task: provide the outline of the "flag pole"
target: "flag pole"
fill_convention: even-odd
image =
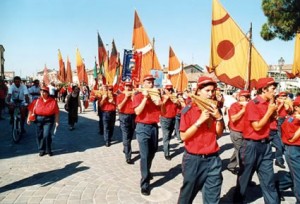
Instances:
[[[250,90],[251,80],[251,69],[252,63],[251,65],[252,53],[252,23],[250,23],[249,38],[249,54],[248,61],[249,59],[248,64],[248,71],[247,82],[245,84],[244,90],[252,91]]]
[[[153,52],[152,57],[152,70],[154,67],[154,62],[155,48],[155,39],[153,36],[153,50],[152,54]]]

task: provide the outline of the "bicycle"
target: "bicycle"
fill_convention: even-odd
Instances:
[[[21,126],[22,122],[21,112],[22,100],[14,100],[14,111],[13,115],[12,132],[12,138],[14,143],[18,143],[21,140],[22,136],[22,130]],[[26,105],[25,103],[24,105]]]

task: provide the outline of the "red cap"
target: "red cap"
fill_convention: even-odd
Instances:
[[[297,96],[293,102],[293,106],[300,106],[300,96],[298,96],[298,98]]]
[[[49,87],[43,86],[43,88],[42,86],[40,90],[43,90],[49,93]]]
[[[199,77],[197,85],[198,85],[198,87],[203,85],[206,84],[212,84],[216,86],[216,82],[211,78],[206,76],[203,76]]]
[[[250,96],[250,92],[247,90],[242,90],[239,92],[239,96]]]
[[[275,82],[275,80],[271,77],[268,77],[264,78],[260,78],[256,84],[256,89],[264,88],[265,87],[272,84],[276,85],[279,83]]]
[[[277,95],[280,96],[287,96],[287,93],[285,92],[281,92]]]
[[[151,75],[145,75],[143,81],[148,80],[155,80],[155,76],[154,78],[153,75],[149,74]]]
[[[166,84],[165,89],[173,89],[173,85],[167,85]]]

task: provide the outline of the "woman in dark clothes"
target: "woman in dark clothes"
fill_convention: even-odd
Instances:
[[[74,128],[75,123],[79,122],[78,121],[78,106],[80,109],[80,114],[82,111],[82,109],[79,97],[79,93],[80,91],[79,87],[75,86],[72,87],[72,91],[67,97],[66,108],[68,111],[68,118],[69,130],[73,130]]]

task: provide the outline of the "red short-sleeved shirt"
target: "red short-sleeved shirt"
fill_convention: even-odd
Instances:
[[[119,111],[120,113],[127,114],[134,114],[134,110],[132,105],[133,101],[132,101],[131,97],[128,99],[127,99],[124,105]],[[126,94],[122,93],[118,95],[117,98],[117,104],[118,104],[122,103],[123,99],[124,101],[125,95]]]
[[[104,111],[116,111],[116,104],[110,103],[108,100],[110,99],[106,98],[101,107],[101,110]],[[116,97],[117,96],[113,95],[113,100],[116,101]],[[100,104],[100,101],[99,102]]]
[[[246,107],[245,115],[244,120],[244,124],[243,137],[247,139],[258,140],[264,139],[269,137],[270,127],[270,119],[261,130],[257,131],[255,131],[251,124],[252,122],[261,120],[266,113],[268,108],[269,103],[259,96],[257,96],[257,97],[250,101],[249,102]]]
[[[239,132],[243,132],[244,124],[244,115],[239,119],[233,123],[231,120],[231,116],[236,115],[241,110],[243,106],[238,102],[234,102],[236,103],[233,103],[230,107],[228,111],[229,121],[229,126],[231,130]]]
[[[33,112],[34,106],[35,107],[35,111],[34,112],[36,115],[45,116],[50,116],[59,113],[59,109],[56,100],[50,97],[47,97],[49,98],[45,101],[41,98],[34,100],[28,107],[29,110]],[[36,102],[38,104],[35,106]]]
[[[168,118],[175,118],[175,117],[177,113],[177,109],[178,109],[176,104],[175,104],[169,99],[168,99],[165,104],[166,112],[165,114],[161,114],[163,117]]]
[[[299,139],[295,142],[292,143],[287,140],[291,139],[294,136],[295,132],[299,129],[300,125],[300,120],[292,116],[289,116],[284,122],[281,127],[282,136],[282,140],[284,144],[291,145],[300,146],[300,139]]]
[[[144,109],[143,110],[140,114],[136,116],[136,122],[147,124],[151,124],[158,123],[159,121],[160,111],[160,107],[155,105],[151,100],[152,99],[148,98]],[[135,109],[142,101],[144,97],[142,93],[138,93],[134,96],[133,103],[133,108]]]
[[[270,130],[278,130],[277,124],[277,120],[274,118],[273,117],[270,121]]]
[[[288,114],[287,110],[285,109],[284,104],[278,112],[278,116],[281,117],[286,117]],[[282,103],[281,101],[280,103]]]
[[[216,152],[220,149],[219,148],[217,141],[216,128],[216,122],[215,120],[211,121],[210,128],[207,122],[203,123],[192,137],[185,141],[185,147],[188,152],[194,154],[211,154]],[[189,109],[185,114],[184,111],[181,115],[180,126],[180,132],[184,132],[191,126],[195,123],[201,114],[201,110],[194,104],[192,104]]]

